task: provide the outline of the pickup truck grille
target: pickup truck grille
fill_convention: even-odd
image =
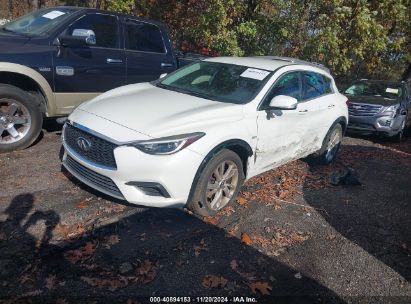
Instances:
[[[114,156],[114,149],[118,146],[110,142],[101,138],[79,129],[67,123],[64,130],[64,138],[66,145],[75,152],[82,157],[94,163],[94,164],[101,165],[110,169],[115,169],[117,168]],[[82,149],[78,142],[80,138],[87,140],[90,145],[87,149]]]
[[[88,185],[104,193],[119,199],[124,199],[122,194],[116,185],[111,179],[107,177],[97,173],[85,167],[79,163],[69,156],[68,155],[64,162],[64,165],[69,172],[83,182]]]
[[[374,116],[379,113],[382,107],[383,106],[378,105],[362,104],[355,103],[351,103],[348,108],[349,112],[350,115],[357,116]]]

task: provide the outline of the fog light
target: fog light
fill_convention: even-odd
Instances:
[[[381,126],[385,126],[387,127],[391,126],[391,124],[392,120],[388,119],[383,119],[385,120],[380,120],[379,122]]]
[[[126,185],[134,186],[144,193],[145,195],[152,196],[161,196],[166,198],[170,198],[169,194],[166,190],[161,184],[152,182],[137,182],[133,181],[131,182],[127,182]]]

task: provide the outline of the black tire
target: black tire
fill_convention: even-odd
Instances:
[[[238,197],[238,193],[245,178],[244,173],[242,159],[234,152],[227,149],[223,149],[216,153],[208,162],[202,171],[197,174],[199,174],[199,178],[193,189],[191,197],[186,206],[196,214],[201,216],[212,217],[216,215],[219,211],[228,206]],[[232,195],[228,202],[224,203],[221,207],[212,207],[207,197],[207,188],[209,183],[213,178],[215,171],[222,163],[225,163],[224,167],[228,169],[228,165],[235,165],[238,173],[238,180],[235,187],[232,191]],[[213,185],[217,185],[217,181],[214,181]],[[221,189],[216,191],[222,191]]]
[[[321,148],[318,152],[311,155],[307,158],[310,163],[316,165],[328,165],[334,161],[338,153],[343,135],[343,129],[341,123],[337,123],[332,126],[325,137]],[[332,137],[335,133],[335,132],[339,133],[340,140],[336,146],[330,151],[328,146]]]
[[[41,131],[43,119],[39,101],[31,94],[11,85],[4,84],[0,84],[0,118],[4,124],[0,123],[0,127],[2,127],[0,137],[0,153],[4,153],[12,151],[26,148],[32,144],[38,137]],[[30,124],[24,127],[22,124],[15,124],[15,129],[23,127],[25,128],[24,134],[21,138],[9,143],[1,143],[2,139],[5,139],[8,134],[6,130],[3,130],[7,123],[6,119],[13,119],[23,110],[29,113],[23,117],[29,116],[30,120]],[[10,115],[6,118],[1,118],[10,113],[2,112],[2,107],[7,110],[7,105],[10,105],[14,101],[20,106],[16,112],[16,114]]]
[[[394,136],[392,138],[393,141],[398,143],[402,142],[404,136],[406,124],[405,125],[405,120],[402,124],[400,131]]]

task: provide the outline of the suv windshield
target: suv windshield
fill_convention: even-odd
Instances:
[[[211,62],[201,62],[192,64],[179,70],[156,84],[158,87],[217,101],[240,104],[244,104],[250,101],[258,93],[269,78],[271,71],[269,71],[242,66],[230,64]]]
[[[77,11],[77,9],[71,8],[55,8],[53,9],[46,9],[37,11],[23,16],[0,27],[4,31],[6,31],[25,35],[36,36],[46,33],[51,29],[60,23],[64,21],[73,13]]]
[[[349,96],[364,96],[381,97],[391,99],[399,99],[402,95],[402,88],[400,84],[393,83],[389,82],[378,81],[370,82],[361,81],[354,84],[350,86],[345,90],[345,94]]]

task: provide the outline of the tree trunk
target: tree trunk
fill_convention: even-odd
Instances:
[[[402,79],[403,80],[407,82],[411,82],[411,62],[409,62],[408,65],[407,69],[405,70],[403,74]]]

